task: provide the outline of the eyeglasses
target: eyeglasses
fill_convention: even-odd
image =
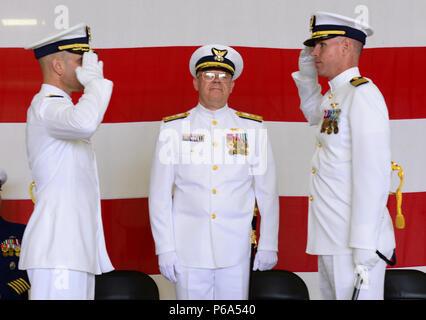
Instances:
[[[203,80],[210,82],[214,80],[216,78],[221,82],[227,82],[231,81],[232,77],[233,76],[229,73],[225,72],[219,72],[205,71],[201,73],[202,75]]]

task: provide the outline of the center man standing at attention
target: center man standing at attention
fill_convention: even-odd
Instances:
[[[190,71],[194,78],[193,85],[199,96],[199,104],[188,112],[164,118],[162,124],[152,165],[149,201],[150,220],[161,274],[174,283],[177,299],[248,299],[250,265],[251,224],[256,201],[261,215],[260,236],[253,270],[270,270],[277,264],[279,210],[274,158],[262,117],[236,111],[228,107],[228,99],[234,87],[234,82],[242,72],[243,62],[239,53],[232,48],[221,45],[207,45],[196,49],[190,60]]]

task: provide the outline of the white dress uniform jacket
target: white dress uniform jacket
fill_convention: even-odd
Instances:
[[[19,264],[19,269],[42,268],[59,268],[86,272],[96,274],[111,271],[113,267],[106,251],[101,215],[99,184],[95,154],[89,139],[94,134],[102,120],[110,99],[113,83],[107,79],[91,80],[85,88],[84,93],[77,104],[73,105],[71,98],[59,88],[43,83],[40,91],[33,99],[27,114],[26,138],[27,142],[27,153],[33,179],[36,185],[34,210],[25,230]]]
[[[345,71],[329,82],[330,89],[322,98],[319,84],[311,79],[306,79],[298,72],[292,74],[299,91],[301,102],[301,109],[310,125],[319,125],[316,134],[317,145],[312,161],[312,172],[310,186],[307,253],[318,255],[350,254],[353,248],[359,248],[377,250],[381,252],[390,252],[395,246],[395,241],[392,222],[386,206],[390,188],[391,168],[390,128],[387,108],[383,96],[371,80],[357,86],[354,77],[360,77],[359,70],[355,67]],[[330,121],[333,117],[338,119],[338,132],[321,132],[324,121]]]
[[[274,159],[266,130],[261,121],[243,118],[237,115],[236,111],[226,106],[216,111],[211,111],[200,105],[174,120],[162,123],[161,129],[152,165],[149,200],[150,220],[157,254],[176,250],[179,263],[187,267],[202,268],[217,268],[234,266],[250,256],[251,224],[256,198],[261,216],[260,236],[258,250],[278,250],[279,205],[277,191]],[[245,142],[247,142],[246,150],[242,150]]]

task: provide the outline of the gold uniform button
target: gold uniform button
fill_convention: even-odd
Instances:
[[[213,170],[217,170],[218,169],[217,165],[214,165],[212,168]]]
[[[214,194],[216,194],[216,189],[213,189],[212,192]]]
[[[313,195],[309,196],[309,200],[312,201],[313,201],[313,196],[311,196]]]
[[[312,168],[312,173],[315,174],[316,173],[316,169],[314,168]]]
[[[321,142],[318,142],[318,147],[320,147],[321,149],[322,145]]]
[[[329,97],[329,99],[333,98],[333,94],[331,92],[328,97]]]
[[[212,122],[213,125],[216,125],[217,123],[216,119],[215,121],[214,119]]]
[[[217,142],[213,142],[212,144],[215,148],[217,146]]]
[[[215,219],[216,217],[215,213],[214,215],[213,213],[211,216],[212,219]]]

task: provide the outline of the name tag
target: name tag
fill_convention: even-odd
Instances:
[[[204,142],[204,138],[205,138],[204,134],[194,134],[191,133],[187,134],[183,134],[182,137],[182,141],[197,142]]]

